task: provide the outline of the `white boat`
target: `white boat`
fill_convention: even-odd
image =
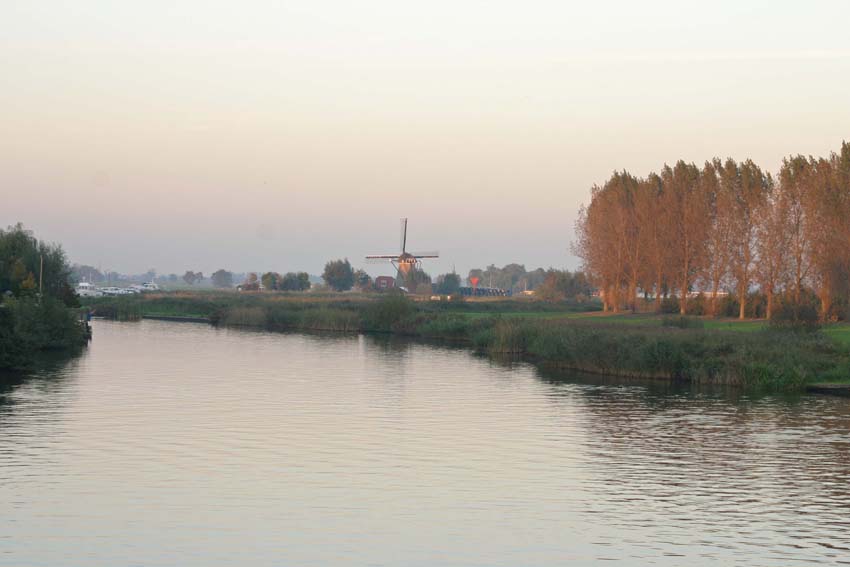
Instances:
[[[102,291],[89,282],[81,282],[77,284],[75,291],[77,295],[81,297],[100,297],[104,295]]]

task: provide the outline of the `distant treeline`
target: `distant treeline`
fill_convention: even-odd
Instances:
[[[693,312],[692,303],[709,315],[720,315],[719,298],[729,289],[737,304],[737,316],[749,316],[834,319],[847,319],[850,297],[850,144],[843,143],[839,152],[824,158],[794,156],[786,158],[776,179],[753,162],[713,159],[701,167],[682,161],[641,178],[624,171],[615,173],[603,186],[593,187],[590,205],[582,208],[577,222],[575,251],[584,261],[584,269],[602,291],[605,310],[638,309],[640,290],[656,299],[654,306],[658,311],[674,302],[681,313]],[[693,291],[705,294],[695,299]]]
[[[504,289],[516,293],[527,291],[534,291],[537,297],[550,300],[563,299],[587,300],[593,294],[593,285],[582,271],[571,272],[566,270],[547,269],[539,268],[529,271],[521,264],[511,263],[500,268],[492,264],[483,269],[473,269],[468,272],[467,281],[470,285],[474,277],[479,281],[478,286]]]

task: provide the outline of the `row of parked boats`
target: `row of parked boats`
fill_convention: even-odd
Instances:
[[[147,282],[140,284],[134,284],[127,287],[98,287],[88,282],[80,282],[76,287],[76,292],[79,297],[92,297],[111,296],[130,295],[154,291],[159,291],[159,286],[153,282]]]

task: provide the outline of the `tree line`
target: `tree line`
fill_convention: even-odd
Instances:
[[[546,269],[540,268],[528,271],[523,264],[511,263],[500,268],[492,264],[483,269],[472,269],[468,272],[467,281],[470,286],[473,280],[478,282],[478,286],[504,289],[516,293],[528,291],[534,291],[537,297],[549,300],[564,299],[583,301],[589,299],[593,291],[593,286],[584,273],[580,271],[557,270],[553,268]]]
[[[701,167],[680,160],[673,166],[665,165],[659,172],[639,178],[626,171],[615,172],[604,185],[592,187],[590,204],[581,208],[577,221],[574,251],[583,261],[584,269],[600,289],[605,310],[639,309],[639,293],[653,300],[656,311],[675,301],[680,313],[694,312],[688,305],[699,302],[707,315],[719,315],[719,299],[729,294],[737,303],[737,317],[757,316],[772,317],[789,311],[795,319],[810,307],[822,321],[847,318],[850,303],[850,144],[843,142],[840,151],[821,158],[798,155],[785,158],[776,178],[751,161],[711,159]]]

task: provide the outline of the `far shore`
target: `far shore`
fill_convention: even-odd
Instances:
[[[509,298],[481,301],[415,301],[399,294],[210,293],[176,292],[114,298],[88,299],[87,305],[95,315],[127,322],[143,318],[169,321],[206,323],[220,326],[278,331],[318,331],[386,333],[417,338],[451,341],[490,355],[519,357],[538,365],[621,377],[742,386],[776,390],[805,390],[809,385],[850,383],[850,325],[843,324],[805,331],[775,329],[764,320],[731,320],[648,314],[602,313],[597,302],[547,302]]]

